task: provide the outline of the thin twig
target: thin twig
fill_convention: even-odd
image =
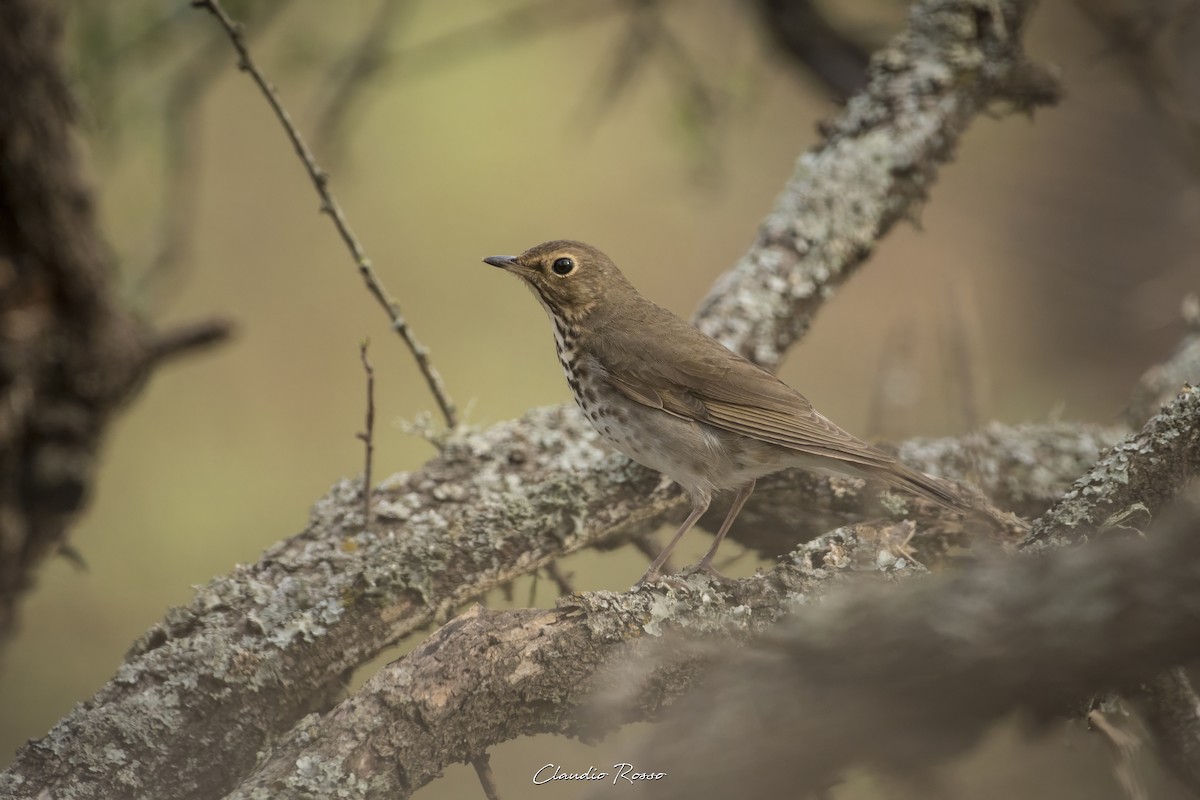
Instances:
[[[331,151],[335,153],[332,159],[337,160],[336,152],[340,151],[343,138],[337,135],[345,126],[345,121],[351,107],[363,94],[363,90],[386,63],[385,51],[389,44],[399,38],[395,30],[397,19],[403,12],[413,11],[417,4],[408,0],[381,0],[373,16],[364,27],[360,40],[350,48],[348,55],[333,66],[326,74],[317,118],[315,139],[317,146],[328,158]]]
[[[487,800],[500,800],[494,776],[490,764],[490,757],[488,753],[484,752],[472,758],[471,763],[475,769],[485,794]]]
[[[527,604],[526,602],[527,607],[535,607],[536,599],[536,594],[539,582],[540,570],[536,570],[531,575],[531,579],[530,583]],[[511,587],[511,584],[506,584],[510,587]]]
[[[227,320],[216,318],[182,325],[158,334],[149,348],[147,359],[147,367],[153,367],[179,356],[219,344],[228,339],[232,332],[232,324]]]
[[[238,68],[249,73],[262,92],[283,127],[297,154],[303,163],[321,200],[321,211],[331,217],[343,241],[349,250],[369,291],[389,315],[393,328],[402,338],[412,353],[449,427],[457,426],[457,410],[447,392],[440,376],[429,360],[428,351],[416,338],[395,299],[387,292],[376,274],[359,241],[351,230],[340,206],[328,188],[329,176],[316,163],[315,158],[282,104],[275,89],[251,58],[240,27],[225,11],[218,0],[192,0],[192,6],[210,11],[225,29],[239,57]]]
[[[360,358],[366,374],[366,398],[367,402],[365,422],[365,431],[358,433],[357,437],[365,444],[365,461],[363,485],[363,498],[364,530],[369,530],[371,521],[373,437],[375,411],[374,396],[374,370],[367,356],[369,340],[363,340],[360,344]]]

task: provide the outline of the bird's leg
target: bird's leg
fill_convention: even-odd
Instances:
[[[653,562],[637,583],[641,584],[645,583],[657,577],[659,570],[666,561],[681,539],[696,523],[707,510],[710,502],[708,498],[693,496],[692,501],[692,511],[663,550]]]
[[[721,543],[755,487],[756,481],[752,480],[739,490],[733,501],[729,511],[719,530],[711,547],[693,570],[702,571],[715,576],[720,575],[712,565],[712,561]]]

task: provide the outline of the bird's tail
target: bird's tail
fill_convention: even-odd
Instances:
[[[994,529],[1016,534],[1029,529],[1029,523],[1012,513],[1000,509],[993,505],[983,493],[971,486],[972,491],[955,485],[948,481],[928,475],[894,460],[885,466],[879,465],[869,470],[869,474],[896,488],[915,493],[952,511],[985,521]]]
[[[878,470],[874,475],[894,487],[912,492],[932,501],[954,512],[969,514],[981,510],[977,502],[948,482],[923,473],[897,462],[887,468]]]

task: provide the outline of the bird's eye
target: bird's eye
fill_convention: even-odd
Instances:
[[[574,271],[576,265],[573,259],[566,257],[561,257],[554,261],[551,268],[554,273],[560,276],[565,276]]]

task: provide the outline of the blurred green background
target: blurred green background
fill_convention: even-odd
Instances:
[[[180,128],[165,110],[172,77],[218,34],[213,20],[185,4],[131,3],[120,11],[70,10],[67,58],[77,77],[90,168],[129,301],[161,326],[217,315],[236,321],[232,344],[163,371],[112,428],[93,502],[70,539],[89,565],[82,573],[61,558],[46,565],[23,607],[23,625],[0,667],[0,764],[109,679],[130,642],[198,585],[304,527],[308,506],[337,479],[360,473],[364,383],[356,346],[368,336],[377,376],[376,476],[419,467],[433,448],[389,424],[435,408],[415,368],[363,285],[264,100],[221,45],[222,73]],[[648,57],[611,101],[604,99],[630,22],[623,3],[597,4],[578,19],[489,31],[486,22],[519,2],[412,3],[384,30],[389,62],[356,96],[338,142],[318,150],[352,225],[472,424],[485,426],[536,405],[568,402],[544,313],[517,281],[479,263],[483,255],[515,252],[549,238],[581,238],[605,249],[648,296],[685,316],[744,250],[820,121],[838,111],[821,87],[773,50],[749,4],[710,0],[666,4],[665,20],[717,102],[710,108],[689,99],[667,59]],[[824,312],[781,371],[828,415],[858,434],[893,436],[959,432],[971,418],[1014,421],[1060,416],[1114,422],[1141,370],[1164,356],[1178,335],[1179,298],[1194,286],[1200,192],[1169,137],[1106,46],[1069,7],[1048,5],[1036,15],[1028,45],[1034,56],[1060,65],[1069,94],[1061,106],[1036,116],[979,120],[913,225],[901,225]],[[372,23],[377,2],[288,3],[261,36],[249,21],[254,51],[304,132],[315,129],[331,72]],[[502,790],[516,791],[545,762],[581,769],[625,759],[640,727],[594,749],[546,737],[499,747],[493,759]],[[189,256],[145,279],[169,198],[163,184],[171,147],[192,146]],[[1073,734],[1020,756],[1027,764],[1075,762],[1088,797],[1117,797],[1100,744]],[[635,553],[572,558],[578,589],[626,587],[644,566]],[[1019,797],[1038,771],[974,765],[954,778],[978,797]],[[881,40],[902,21],[902,6],[864,1],[840,7],[842,25]],[[883,415],[870,413],[884,363],[906,370],[910,402]],[[480,795],[470,768],[456,768],[420,797]],[[951,345],[967,342],[976,407],[964,410]],[[482,31],[464,48],[430,46],[461,30]],[[545,786],[544,797],[578,797],[580,787]],[[997,747],[1017,747],[1011,733],[1000,732]],[[536,601],[554,601],[543,580]],[[527,602],[528,582],[512,602]]]

